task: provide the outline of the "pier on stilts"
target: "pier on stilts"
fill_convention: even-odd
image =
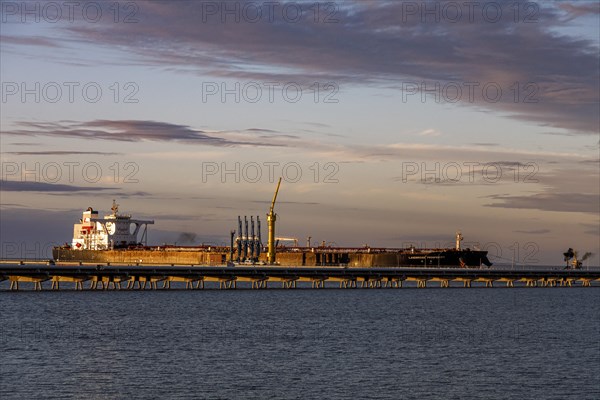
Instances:
[[[504,287],[511,288],[600,287],[600,270],[573,270],[551,269],[511,270],[491,269],[383,268],[252,266],[223,267],[145,266],[112,266],[107,265],[89,266],[63,266],[27,264],[0,265],[0,282],[9,281],[2,288],[9,291],[28,290],[40,291],[45,290],[54,291],[67,289],[76,290],[153,290],[184,289],[193,290],[209,288],[220,289],[236,289],[240,288],[255,289],[280,288],[284,289],[307,288],[318,289],[331,288],[354,289],[373,289],[414,287],[420,289],[435,287],[440,288],[491,288]]]

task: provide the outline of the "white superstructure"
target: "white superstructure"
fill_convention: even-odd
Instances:
[[[74,224],[74,230],[72,244],[72,249],[83,250],[103,250],[127,247],[133,245],[137,245],[146,241],[147,235],[147,224],[154,224],[154,221],[148,221],[132,219],[130,215],[124,215],[118,214],[118,205],[113,199],[112,214],[106,216],[102,219],[98,217],[98,212],[89,207],[83,214],[82,218],[79,223]],[[143,227],[142,237],[138,242],[138,235]]]

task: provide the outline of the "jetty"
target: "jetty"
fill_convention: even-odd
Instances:
[[[5,291],[32,290],[36,291],[69,289],[74,290],[109,290],[204,289],[222,289],[311,288],[315,289],[332,288],[393,288],[414,287],[420,289],[430,287],[448,288],[497,287],[600,287],[600,270],[530,269],[525,270],[482,268],[473,269],[461,268],[404,268],[374,267],[370,268],[332,267],[249,266],[156,266],[138,265],[126,266],[104,265],[55,265],[39,263],[0,264],[0,289]]]

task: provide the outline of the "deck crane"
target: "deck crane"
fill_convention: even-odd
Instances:
[[[282,178],[280,176],[277,186],[271,205],[269,212],[267,215],[268,229],[268,249],[267,260],[268,264],[275,264],[276,257],[275,238],[275,227],[276,215],[274,211],[274,207],[280,186]]]

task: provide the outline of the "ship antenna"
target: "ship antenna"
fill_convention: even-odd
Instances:
[[[113,203],[111,209],[113,211],[113,215],[115,215],[116,216],[118,212],[118,207],[120,206],[116,203],[115,199],[113,199]]]

